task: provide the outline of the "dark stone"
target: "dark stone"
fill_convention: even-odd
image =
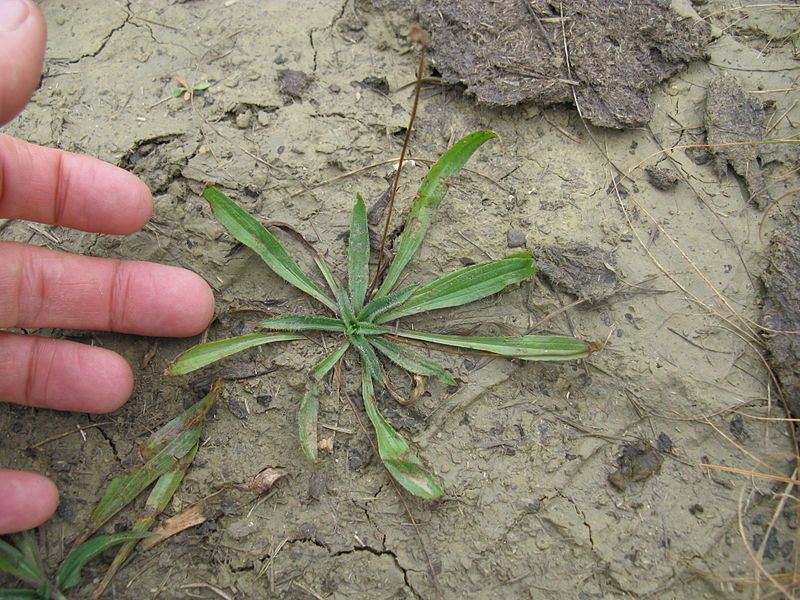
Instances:
[[[236,398],[232,398],[227,400],[227,406],[231,413],[238,418],[242,420],[246,420],[249,416],[246,404],[243,399]]]
[[[509,248],[513,248],[525,246],[526,242],[526,236],[525,232],[517,229],[511,229],[507,231],[507,244]]]
[[[673,443],[670,437],[663,432],[659,434],[657,441],[658,447],[661,452],[667,453],[671,453],[673,449]]]
[[[746,440],[750,437],[749,433],[746,431],[743,417],[739,414],[735,414],[731,419],[729,423],[729,430],[734,436],[737,440],[742,441]]]
[[[361,85],[366,88],[372,89],[382,94],[387,95],[390,93],[390,87],[386,77],[369,76],[360,81]]]

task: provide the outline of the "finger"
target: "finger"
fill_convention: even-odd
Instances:
[[[133,387],[133,376],[130,367],[122,357],[106,349],[64,340],[57,340],[28,335],[0,332],[0,400],[43,408],[98,413],[110,412],[117,409],[130,397]]]
[[[0,134],[0,217],[25,219],[88,231],[117,234],[127,234],[138,230],[147,222],[152,211],[152,197],[146,185],[134,175],[103,161],[89,157],[34,145]]]
[[[31,0],[0,0],[0,125],[7,123],[22,110],[30,98],[40,79],[45,50],[46,28],[44,19],[40,11]]]
[[[0,469],[0,534],[19,532],[39,526],[53,514],[58,504],[58,492],[56,486],[47,478],[37,474],[29,472]]]
[[[0,328],[18,327],[25,328],[54,327],[111,331],[156,336],[182,337],[197,334],[207,326],[213,316],[214,296],[204,279],[185,269],[146,262],[125,261],[73,255],[15,242],[0,242]]]

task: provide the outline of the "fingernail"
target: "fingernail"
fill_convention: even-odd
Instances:
[[[30,5],[24,0],[0,0],[0,32],[11,32],[16,30],[27,18],[30,13]]]

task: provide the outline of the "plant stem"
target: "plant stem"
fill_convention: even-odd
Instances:
[[[392,184],[378,256],[379,260],[374,278],[370,284],[369,295],[373,293],[381,273],[387,263],[384,255],[384,251],[395,199],[399,183],[400,176],[417,111],[424,71],[424,61],[427,42],[424,32],[414,27],[411,36],[412,40],[420,43],[420,50],[415,87],[414,98],[408,126],[405,134],[400,156]]]

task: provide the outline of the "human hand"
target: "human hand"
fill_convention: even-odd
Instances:
[[[98,412],[114,411],[128,399],[133,387],[133,373],[123,358],[108,350],[83,344],[7,332],[2,328],[48,328],[89,329],[162,336],[188,336],[201,332],[213,318],[213,293],[202,278],[184,269],[150,263],[77,256],[9,241],[0,241],[0,400],[53,409]],[[148,221],[152,210],[152,197],[146,186],[134,175],[96,159],[34,145],[0,134],[0,217],[24,219],[100,233],[125,234],[137,231]],[[45,48],[46,30],[43,17],[32,0],[0,0],[0,126],[8,122],[23,108],[39,81]],[[0,534],[37,527],[51,515],[59,502],[56,487],[49,479],[34,473],[0,469]]]

